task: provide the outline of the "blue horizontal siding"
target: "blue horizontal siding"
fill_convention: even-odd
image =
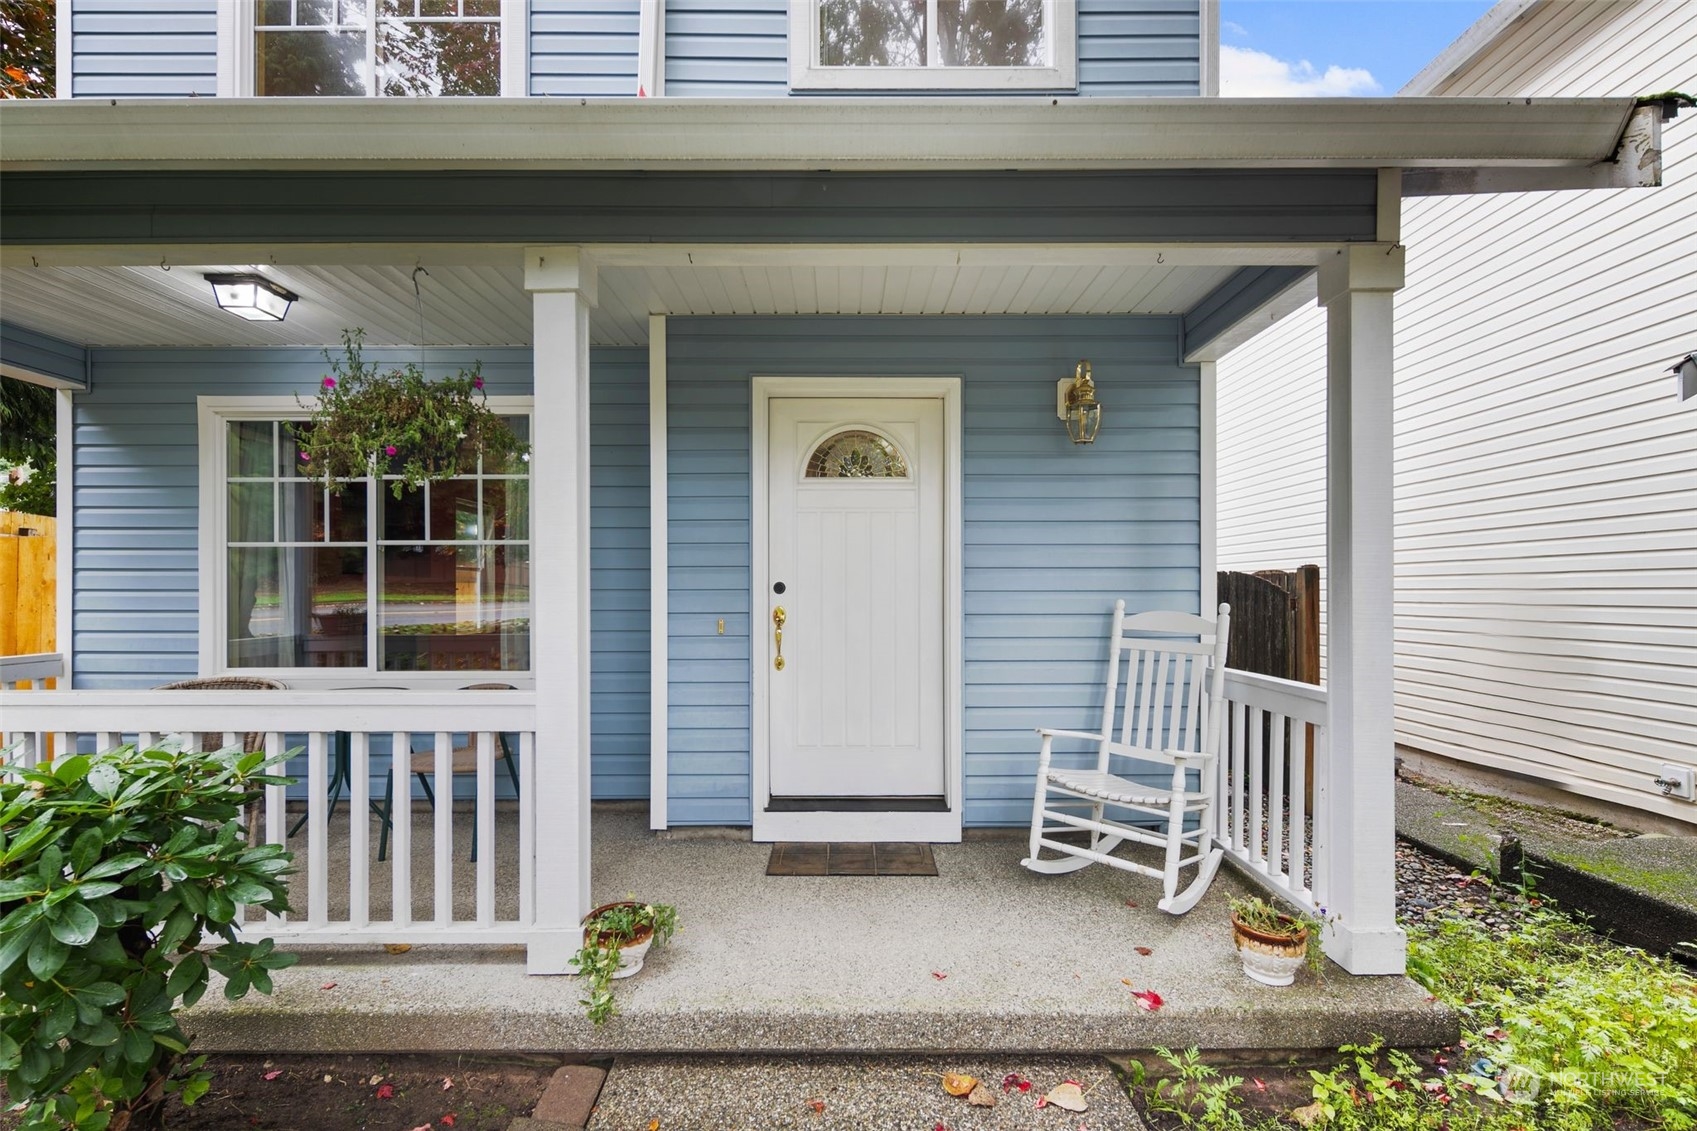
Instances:
[[[963,376],[963,502],[965,821],[969,826],[1017,825],[1028,821],[1039,725],[1088,730],[1099,721],[1112,601],[1123,597],[1132,608],[1196,611],[1199,598],[1199,409],[1197,368],[1179,364],[1177,318],[809,318],[672,319],[668,326],[669,510],[669,818],[674,824],[750,822],[750,380],[754,373]],[[1053,380],[1068,373],[1081,355],[1092,360],[1105,409],[1102,435],[1090,448],[1073,447],[1053,415]],[[1054,585],[1056,562],[1065,560],[1066,585]]]
[[[77,688],[143,688],[198,675],[198,395],[311,395],[325,370],[322,356],[314,349],[94,350],[94,390],[74,397],[73,657]],[[639,798],[648,796],[648,619],[646,350],[592,350],[592,450],[591,641],[592,791],[595,798]],[[438,374],[481,359],[489,394],[527,395],[531,390],[531,353],[524,349],[430,350],[426,370]],[[412,351],[372,349],[366,359],[385,365],[416,359]],[[634,482],[624,472],[630,463],[644,470]]]
[[[72,57],[70,61],[72,96],[117,98],[208,97],[216,94],[217,50],[216,0],[71,0]]]
[[[1201,93],[1200,35],[1201,31],[1200,0],[1077,0],[1078,93],[1087,96],[1129,97],[1142,96],[1195,96]]]
[[[0,364],[73,384],[80,389],[86,382],[87,351],[83,347],[0,321]]]
[[[634,97],[637,92],[639,17],[639,0],[530,0],[530,94],[538,96]]]
[[[665,0],[665,92],[668,97],[781,97],[789,93],[788,14],[785,0]]]

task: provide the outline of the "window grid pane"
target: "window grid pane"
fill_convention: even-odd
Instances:
[[[335,494],[303,478],[287,422],[230,421],[227,427],[227,662],[231,668],[340,668],[370,671],[528,671],[530,614],[527,475],[477,472],[404,493],[399,501],[370,480],[354,481]],[[520,435],[528,435],[528,417],[514,417]]]

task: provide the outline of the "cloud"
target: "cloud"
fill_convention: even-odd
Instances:
[[[1383,89],[1367,69],[1330,65],[1322,73],[1306,60],[1291,62],[1254,49],[1226,45],[1220,45],[1221,97],[1341,97],[1379,94]]]
[[[1221,24],[1221,30],[1225,33],[1240,37],[1247,37],[1249,33],[1243,26],[1233,21],[1225,20]]]

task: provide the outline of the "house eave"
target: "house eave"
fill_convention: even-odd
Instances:
[[[198,170],[353,170],[416,168],[609,170],[934,171],[989,169],[1477,169],[1583,167],[1610,160],[1635,108],[1632,98],[1133,99],[963,98],[668,100],[527,99],[359,100],[355,99],[79,100],[8,101],[0,106],[0,171]]]

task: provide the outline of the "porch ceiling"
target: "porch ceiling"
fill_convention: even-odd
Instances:
[[[1233,274],[1234,263],[1154,263],[1141,256],[1096,256],[1046,262],[948,262],[911,256],[904,262],[869,262],[814,266],[779,263],[684,266],[663,264],[602,266],[591,331],[595,345],[628,346],[647,342],[648,314],[701,315],[868,314],[916,315],[1055,314],[1183,314]],[[80,345],[102,347],[318,346],[336,342],[343,328],[362,327],[370,345],[418,345],[420,330],[411,265],[286,265],[218,262],[143,266],[8,266],[0,270],[4,318],[10,323]],[[531,342],[531,303],[516,254],[511,264],[422,264],[423,338],[428,346],[523,346]],[[250,323],[218,311],[204,272],[258,271],[302,296],[283,323]]]

